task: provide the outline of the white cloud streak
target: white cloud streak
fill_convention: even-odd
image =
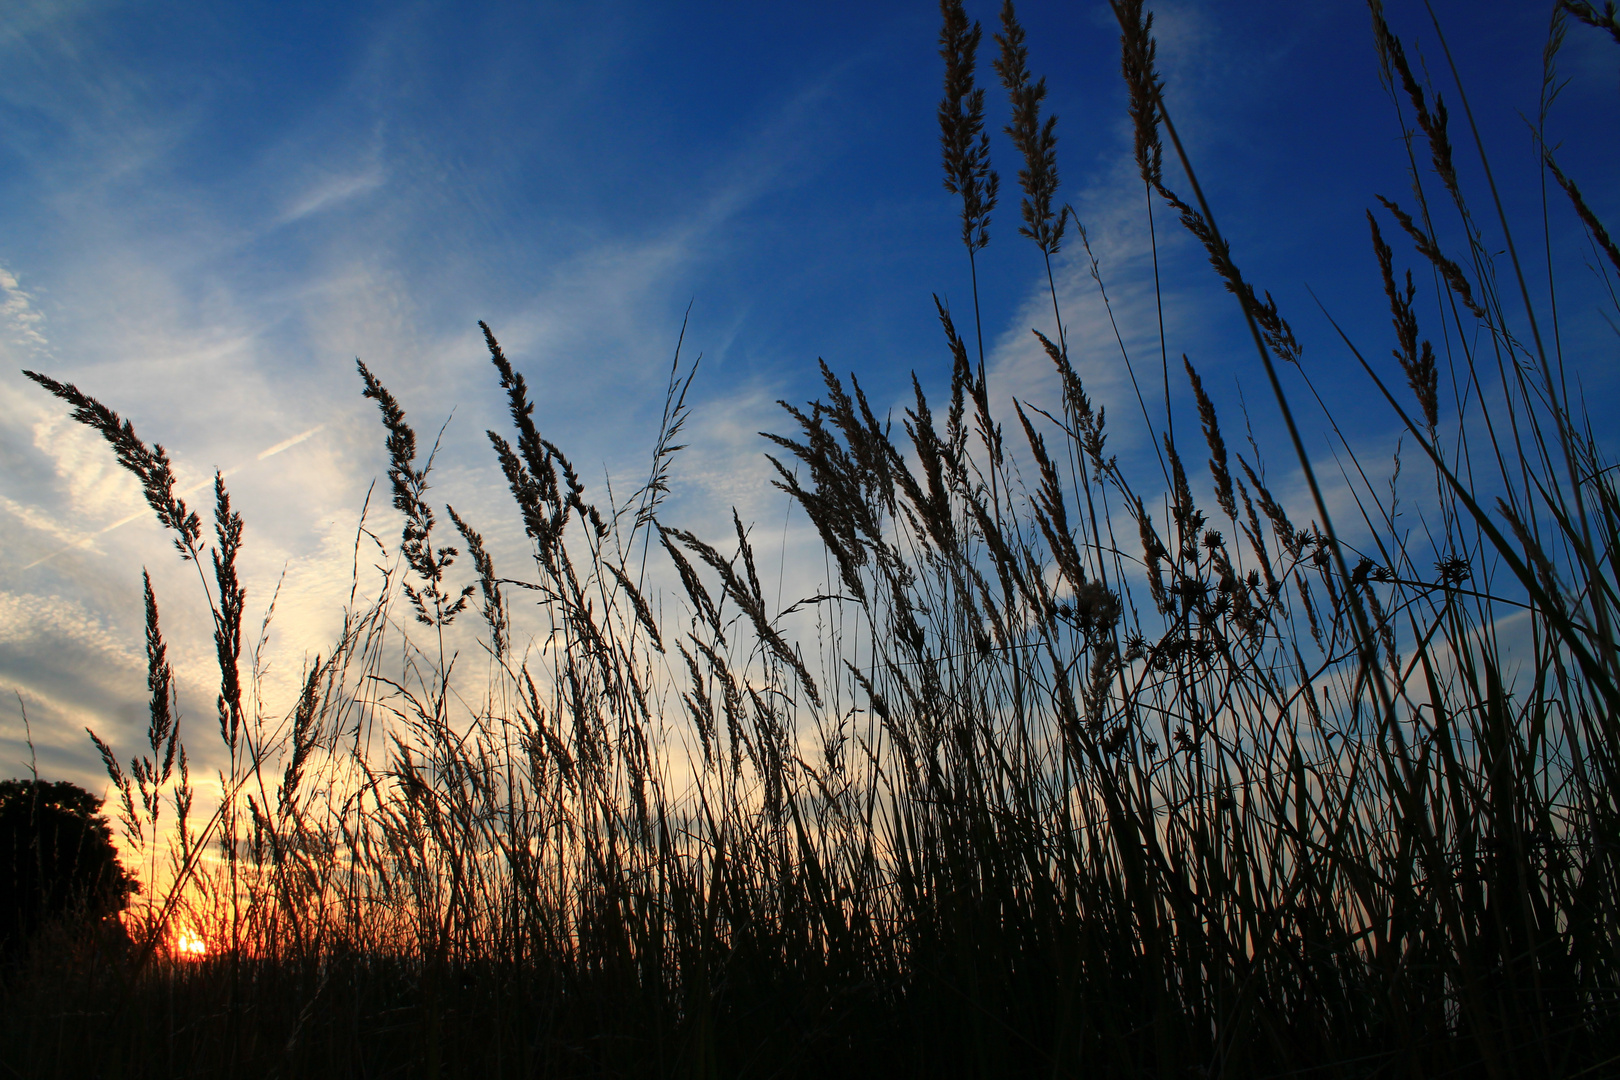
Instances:
[[[374,191],[383,186],[387,179],[386,171],[379,165],[373,165],[360,172],[331,176],[318,181],[300,195],[279,219],[280,223],[286,224],[335,207],[355,198]]]
[[[49,344],[43,332],[45,317],[34,305],[35,298],[21,287],[14,273],[0,264],[0,321],[14,341],[32,350],[45,351]]]

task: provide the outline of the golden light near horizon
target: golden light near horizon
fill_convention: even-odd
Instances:
[[[206,942],[199,936],[188,931],[181,931],[177,937],[174,945],[176,955],[181,958],[194,960],[206,957],[209,950]]]

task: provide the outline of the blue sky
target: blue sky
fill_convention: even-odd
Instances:
[[[209,726],[207,638],[194,588],[105,449],[18,372],[31,367],[79,383],[171,449],[186,484],[225,468],[248,523],[250,609],[265,602],[284,567],[272,684],[325,645],[347,587],[355,520],[368,483],[383,471],[382,437],[352,369],[361,356],[429,432],[449,417],[438,490],[507,546],[522,540],[481,435],[502,418],[476,322],[487,319],[537,389],[540,424],[592,478],[643,476],[672,350],[689,304],[688,355],[702,354],[690,448],[679,463],[673,516],[717,536],[734,504],[748,521],[782,522],[756,431],[783,425],[773,401],[817,395],[816,358],[857,374],[875,402],[902,406],[912,369],[941,394],[949,373],[929,294],[946,296],[965,323],[971,303],[954,202],[938,178],[938,9],[932,4],[229,3],[11,0],[0,21],[0,675],[26,704],[43,772],[98,783],[84,724],[131,749],[141,729],[140,567],[151,567],[180,663],[192,728]],[[1275,294],[1346,429],[1373,448],[1392,447],[1395,429],[1310,299],[1308,285],[1376,358],[1394,344],[1362,216],[1376,191],[1407,202],[1411,188],[1390,102],[1379,84],[1366,7],[1354,1],[1181,3],[1156,6],[1167,99],[1244,273]],[[1020,4],[1035,74],[1046,76],[1058,124],[1062,195],[1086,221],[1132,348],[1146,361],[1156,330],[1141,187],[1130,161],[1115,29],[1104,3]],[[1539,184],[1525,116],[1535,111],[1548,4],[1436,1],[1511,217],[1537,227],[1519,239],[1544,279]],[[1053,386],[1027,328],[1051,329],[1039,252],[1017,235],[1016,160],[1000,130],[1006,108],[988,66],[996,6],[968,6],[987,26],[981,66],[1004,189],[979,277],[992,384],[1004,412],[1011,396],[1050,401]],[[1171,354],[1189,353],[1225,410],[1244,400],[1275,465],[1287,459],[1235,307],[1163,210],[1158,219]],[[1564,163],[1604,219],[1620,223],[1620,51],[1596,32],[1573,26],[1559,66],[1568,83],[1551,121]],[[1555,200],[1549,222],[1569,342],[1595,410],[1613,405],[1616,345],[1567,206]],[[1128,458],[1150,444],[1124,420],[1135,406],[1077,244],[1056,265],[1081,372],[1116,419],[1115,449]],[[1444,91],[1479,215],[1489,206],[1445,61],[1421,5],[1391,0],[1389,18]],[[0,704],[0,756],[9,775],[26,757],[16,696]]]

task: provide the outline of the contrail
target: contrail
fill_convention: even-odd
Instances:
[[[278,443],[256,455],[255,461],[262,461],[306,440],[325,428],[325,424],[323,423]]]
[[[27,565],[24,570],[32,569],[72,549],[86,546],[100,537],[150,513],[149,509],[143,508],[101,529],[44,556]],[[326,424],[322,423],[275,444],[255,455],[253,462],[263,461],[310,438],[325,428]],[[178,493],[182,498],[189,497],[213,485],[214,478],[210,477]],[[220,477],[229,477],[239,472],[250,463],[243,463],[221,472]]]

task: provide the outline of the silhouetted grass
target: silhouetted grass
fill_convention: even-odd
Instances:
[[[134,955],[65,962],[47,949],[6,998],[1,1060],[18,1075],[691,1076],[1600,1076],[1620,1067],[1617,835],[1620,506],[1610,468],[1532,305],[1505,217],[1495,218],[1513,273],[1500,279],[1457,176],[1446,106],[1417,77],[1374,0],[1375,44],[1412,153],[1415,202],[1371,218],[1372,254],[1390,306],[1399,394],[1362,363],[1432,470],[1420,528],[1396,527],[1393,488],[1356,447],[1340,440],[1357,509],[1354,549],[1329,514],[1277,366],[1310,380],[1301,345],[1274,300],[1244,277],[1175,134],[1141,2],[1116,0],[1138,163],[1148,195],[1176,212],[1242,310],[1314,503],[1313,521],[1291,520],[1257,461],[1233,452],[1192,362],[1184,362],[1199,422],[1156,433],[1163,487],[1128,477],[1071,360],[1054,284],[1055,335],[1038,334],[1064,388],[1058,403],[1019,403],[1011,442],[991,416],[985,370],[939,306],[954,377],[941,425],[919,384],[897,430],[827,367],[820,401],[786,408],[791,430],[768,436],[779,486],[815,527],[837,578],[794,607],[819,609],[820,637],[794,641],[762,591],[749,534],[735,514],[707,539],[661,521],[691,373],[677,355],[648,482],[617,504],[592,503],[564,451],[540,435],[526,381],[484,327],[513,430],[489,435],[534,557],[519,573],[495,566],[475,526],[446,506],[473,569],[446,535],[407,409],[363,363],[358,371],[383,420],[399,542],[360,530],[386,570],[279,720],[242,708],[240,521],[218,481],[214,543],[175,495],[166,455],[77,388],[31,374],[107,437],[199,573],[215,617],[225,802],[199,825],[183,750],[176,776],[157,603],[150,606],[152,745],[127,776],[106,749],[129,833],[171,866],[137,922]],[[985,243],[995,192],[972,70],[980,29],[946,0],[944,158],[970,257]],[[1012,99],[1025,227],[1050,267],[1073,211],[1054,212],[1055,138],[1011,3],[1004,5],[997,70]],[[1454,328],[1437,351],[1421,322],[1420,289],[1384,233],[1410,238]],[[173,927],[202,927],[216,951],[198,962],[172,955]],[[1613,244],[1552,157],[1546,163],[1601,249]],[[487,629],[481,676],[453,644],[480,613]],[[1612,29],[1612,13],[1567,3],[1579,20]],[[1460,222],[1461,251],[1438,238],[1442,212]],[[1558,10],[1545,56],[1549,86],[1564,22]],[[161,790],[178,800],[178,821],[160,833]],[[1166,138],[1190,196],[1165,181]],[[1505,617],[1528,625],[1512,653]]]

